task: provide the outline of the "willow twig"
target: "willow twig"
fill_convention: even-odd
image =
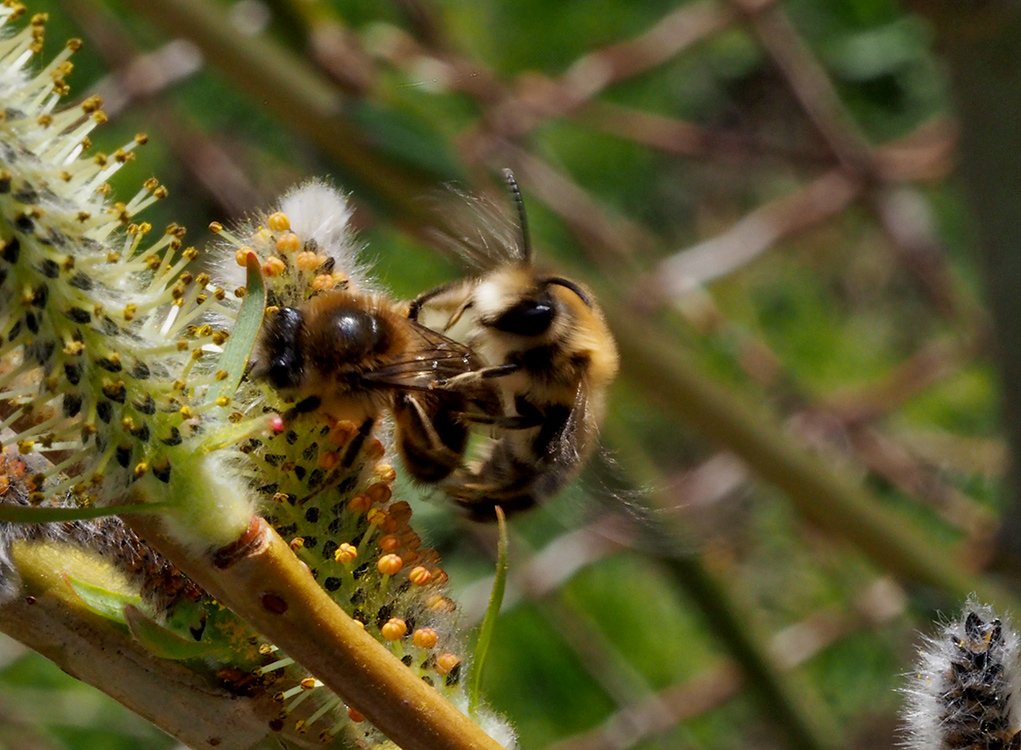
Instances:
[[[329,597],[277,533],[260,518],[254,517],[250,528],[234,548],[221,550],[213,556],[196,553],[165,534],[157,518],[132,516],[128,521],[132,528],[182,570],[296,661],[302,664],[404,750],[501,750],[501,746],[432,688],[424,683],[342,610]]]
[[[268,695],[263,699],[242,699],[225,689],[209,675],[204,675],[183,663],[157,658],[123,627],[85,608],[62,576],[87,575],[97,563],[84,561],[83,552],[65,545],[21,542],[13,544],[12,556],[20,578],[20,591],[0,605],[0,630],[54,661],[65,671],[99,689],[188,746],[196,748],[216,747],[222,750],[246,750],[263,747],[279,747],[279,734],[270,730],[269,724],[280,708]],[[288,733],[287,741],[302,746],[316,746]]]

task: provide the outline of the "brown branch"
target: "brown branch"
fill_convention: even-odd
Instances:
[[[396,221],[406,227],[417,228],[435,221],[417,197],[427,194],[436,184],[437,176],[425,174],[422,169],[384,157],[373,143],[373,136],[362,131],[345,118],[345,101],[341,92],[326,78],[278,45],[265,37],[241,37],[232,28],[221,7],[198,0],[164,0],[154,3],[143,0],[129,0],[130,6],[172,35],[184,36],[198,46],[207,60],[226,76],[232,84],[252,97],[271,114],[279,118],[295,133],[307,138],[332,158],[345,175],[350,187],[364,190],[365,195],[374,197],[396,216]]]
[[[667,153],[699,159],[741,162],[754,158],[778,158],[796,165],[810,167],[828,166],[833,163],[832,155],[827,151],[806,146],[770,142],[753,135],[706,127],[687,121],[599,100],[593,100],[584,104],[575,114],[575,120],[579,123],[632,142]]]
[[[810,454],[799,442],[788,437],[772,415],[713,380],[680,351],[663,347],[664,336],[654,324],[606,300],[605,306],[620,349],[623,377],[655,404],[688,423],[708,439],[730,449],[747,463],[761,478],[784,491],[804,518],[853,544],[887,570],[903,578],[938,587],[955,598],[963,599],[973,592],[1000,607],[1008,606],[1012,598],[1004,589],[980,577],[962,561],[933,546],[921,531],[893,513],[862,487],[858,479]]]
[[[193,179],[193,184],[201,187],[212,202],[221,208],[225,216],[240,216],[252,206],[264,203],[267,196],[262,195],[223,145],[196,125],[195,121],[165,96],[174,86],[202,70],[202,57],[195,45],[183,40],[172,40],[154,52],[143,54],[131,43],[131,34],[114,14],[87,4],[69,2],[65,3],[68,14],[84,32],[112,72],[98,82],[93,92],[102,97],[105,111],[112,119],[133,105],[140,108],[145,117],[174,155],[176,161]]]
[[[737,19],[737,14],[714,0],[701,0],[679,6],[636,37],[598,49],[577,59],[560,78],[561,93],[565,95],[568,105],[590,99],[609,86],[642,74],[667,63],[680,54],[708,38],[727,29]]]
[[[1018,201],[1018,177],[1021,173],[1021,145],[1016,126],[1021,114],[1021,68],[1016,64],[1021,54],[1021,9],[1016,2],[997,0],[975,4],[965,4],[943,0],[918,0],[917,4],[934,22],[944,49],[953,96],[961,125],[960,169],[973,217],[978,251],[995,332],[993,343],[1002,386],[1003,420],[1011,451],[1010,492],[998,546],[999,565],[1012,575],[1015,588],[1021,565],[1021,346],[1021,295],[1017,294],[1021,276],[1021,214]]]
[[[279,714],[279,706],[268,694],[258,699],[242,698],[226,690],[210,675],[204,675],[182,663],[156,658],[124,628],[84,608],[62,576],[87,577],[99,563],[86,562],[86,552],[65,544],[34,542],[15,542],[11,554],[21,580],[19,593],[0,605],[0,630],[55,662],[62,670],[97,688],[190,747],[232,750],[278,746],[279,734],[270,730],[270,721]],[[305,748],[318,744],[286,732],[288,741]]]
[[[404,750],[501,750],[501,746],[405,666],[333,602],[280,536],[260,518],[255,517],[249,530],[232,548],[201,556],[164,533],[158,517],[131,516],[127,522],[150,544],[287,654],[311,672]]]
[[[781,72],[802,108],[843,166],[853,173],[867,177],[874,172],[871,148],[842,103],[826,72],[799,35],[780,4],[758,0],[732,0],[733,4],[745,13],[750,27]]]
[[[749,263],[779,241],[839,214],[861,195],[863,183],[842,169],[833,169],[797,192],[757,208],[721,234],[695,245],[660,262],[655,270],[639,286],[643,307],[654,301],[664,301],[686,293]]]

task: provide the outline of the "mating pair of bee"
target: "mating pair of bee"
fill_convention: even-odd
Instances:
[[[577,474],[593,449],[605,406],[605,392],[618,370],[617,350],[601,311],[586,287],[560,276],[543,274],[533,263],[524,204],[512,172],[503,172],[516,207],[515,235],[494,238],[480,232],[477,242],[458,237],[463,252],[480,267],[477,274],[431,289],[406,304],[349,287],[322,292],[300,305],[279,307],[265,320],[250,372],[295,402],[291,414],[320,410],[334,420],[349,420],[361,427],[344,455],[351,462],[381,413],[392,413],[397,445],[409,474],[419,481],[434,484],[476,520],[494,520],[496,505],[509,513],[532,507],[558,491]],[[484,443],[473,458],[468,456],[471,435],[481,435]]]

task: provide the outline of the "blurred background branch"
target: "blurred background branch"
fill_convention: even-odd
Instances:
[[[996,333],[992,340],[1000,375],[1004,425],[1012,456],[1008,502],[1003,515],[995,563],[1015,581],[1021,570],[1021,472],[1021,371],[1021,299],[1017,293],[1021,282],[1021,204],[1018,199],[1018,189],[1021,185],[1021,151],[1016,127],[1011,126],[1021,115],[1021,69],[1016,62],[1021,51],[1021,8],[1015,3],[995,0],[975,9],[948,2],[920,3],[920,8],[933,19],[945,58],[961,128],[960,163],[970,209],[974,213],[978,248],[990,312]]]

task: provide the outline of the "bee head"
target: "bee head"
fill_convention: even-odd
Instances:
[[[257,375],[266,378],[272,386],[279,389],[292,388],[297,386],[301,378],[304,365],[304,357],[301,347],[301,339],[304,322],[300,311],[294,308],[284,307],[268,319],[262,335],[262,346],[263,354],[259,357],[260,363],[256,367]]]
[[[592,302],[586,290],[571,280],[557,276],[536,278],[533,271],[525,266],[501,270],[479,285],[474,302],[482,325],[495,331],[528,338],[554,338],[563,334],[565,326],[570,326],[572,319],[592,309]]]

